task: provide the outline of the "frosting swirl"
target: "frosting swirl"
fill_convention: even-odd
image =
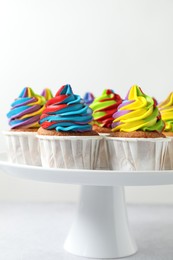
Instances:
[[[171,92],[167,98],[162,102],[158,105],[158,107],[160,111],[162,118],[165,123],[165,127],[164,131],[171,132],[173,132],[173,92]]]
[[[52,98],[53,98],[53,95],[50,89],[49,88],[45,88],[45,90],[44,88],[41,94],[41,96],[43,96],[46,100],[47,101]]]
[[[93,125],[96,125],[102,127],[111,128],[111,125],[114,118],[113,119],[113,114],[117,111],[117,107],[122,103],[122,99],[121,98],[118,94],[114,93],[114,91],[110,89],[105,89],[102,94],[102,95],[96,98],[90,106],[90,107],[93,111]]]
[[[94,96],[91,92],[86,92],[83,99],[84,99],[85,103],[88,105],[89,105],[93,102],[95,97]]]
[[[159,111],[152,97],[146,95],[142,92],[141,88],[135,85],[133,86],[132,86],[125,99],[122,103],[118,108],[118,111],[113,115],[114,119],[113,123],[112,124],[112,131],[119,131],[130,132],[139,130],[146,131],[155,131],[160,132],[162,131],[164,127],[164,123],[162,119]]]
[[[44,108],[45,102],[45,98],[39,95],[35,94],[33,90],[31,88],[27,87],[22,90],[22,91],[18,98],[11,104],[12,107],[10,111],[8,112],[7,116],[9,119],[9,124],[11,128],[11,129],[20,128],[36,128],[40,127],[38,122],[40,118],[40,116]]]
[[[64,85],[59,89],[54,98],[53,98],[46,102],[46,107],[40,119],[40,123],[42,128],[49,130],[64,131],[71,131],[78,132],[91,131],[92,129],[91,125],[89,124],[92,120],[92,111],[84,102],[82,98],[78,95],[73,94],[73,93],[72,89],[70,85]]]

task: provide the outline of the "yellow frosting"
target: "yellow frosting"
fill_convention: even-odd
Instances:
[[[166,131],[173,132],[173,92],[171,92],[167,98],[162,102],[158,105],[158,107],[160,111],[162,118],[165,123],[165,127],[164,131]]]
[[[138,86],[134,85],[135,86],[132,86],[127,96],[120,106],[118,108],[118,112],[113,115],[114,119],[113,123],[112,124],[112,131],[119,131],[130,132],[139,130],[146,131],[156,131],[161,132],[164,126],[164,124],[160,117],[160,114],[158,109],[155,104],[153,99],[149,96],[144,94],[140,88]]]

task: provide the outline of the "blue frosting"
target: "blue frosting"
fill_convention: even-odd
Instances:
[[[53,129],[57,131],[80,131],[78,132],[88,131],[92,130],[92,126],[89,124],[92,120],[92,111],[84,102],[82,98],[78,95],[73,94],[72,90],[70,85],[66,85],[62,87],[61,87],[54,98],[49,100],[46,105],[46,108],[44,112],[43,110],[43,115],[41,116],[40,123],[42,127],[49,130]],[[63,107],[60,106],[66,103],[66,107],[61,108]]]

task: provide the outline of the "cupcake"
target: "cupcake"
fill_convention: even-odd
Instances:
[[[93,129],[99,133],[110,133],[111,131],[111,125],[114,118],[113,119],[113,114],[117,111],[117,107],[121,104],[122,100],[120,96],[118,94],[114,93],[114,91],[110,89],[105,89],[102,94],[102,95],[96,98],[90,106],[90,107],[93,111],[93,122],[92,120]]]
[[[43,96],[46,100],[47,101],[52,98],[53,98],[53,96],[52,92],[49,88],[45,88],[45,90],[44,88],[41,94],[41,96]]]
[[[113,90],[109,89],[105,89],[102,94],[102,95],[96,98],[90,106],[90,107],[93,111],[93,123],[92,121],[93,129],[96,131],[102,136],[104,137],[110,134],[111,132],[111,126],[113,119],[113,115],[117,110],[118,105],[121,104],[122,100],[120,96],[117,94],[115,94]],[[107,155],[107,147],[105,139],[103,138],[100,142],[99,154],[98,159],[98,165],[97,169],[101,169],[104,170],[109,169],[109,159]]]
[[[47,101],[46,106],[40,119],[40,124],[41,126],[38,131],[38,137],[40,142],[40,146],[41,156],[43,166],[49,167],[90,169],[94,169],[96,164],[100,138],[96,132],[92,130],[91,122],[92,120],[92,111],[84,102],[82,98],[78,95],[74,94],[70,85],[64,85],[59,89],[54,98]]]
[[[39,143],[36,137],[37,130],[40,127],[39,122],[40,116],[42,113],[46,101],[44,97],[36,94],[34,92],[31,88],[27,87],[22,90],[22,91],[18,98],[17,97],[11,105],[11,108],[7,115],[9,121],[10,131],[3,132],[7,138],[8,146],[8,150],[9,158],[12,163],[16,163],[32,165],[41,165],[41,161],[39,151]]]
[[[165,158],[165,154],[169,140],[165,138],[162,132],[164,128],[164,123],[162,119],[159,111],[153,99],[149,96],[143,93],[140,87],[135,85],[131,87],[131,88],[123,102],[119,105],[118,110],[113,116],[114,118],[112,125],[112,133],[110,138],[107,138],[108,150],[111,165],[111,169],[120,170],[158,170],[163,169],[163,166]]]
[[[160,111],[162,118],[165,124],[165,127],[163,133],[166,136],[171,138],[171,142],[169,142],[168,147],[168,151],[165,163],[165,169],[170,170],[168,169],[173,169],[173,132],[173,92],[171,92],[167,98],[162,102],[158,105],[158,107]]]
[[[86,92],[83,99],[84,99],[85,102],[88,106],[93,102],[95,97],[94,96],[91,92]]]
[[[165,125],[164,132],[163,130],[164,135],[173,137],[173,92],[171,92],[167,98],[162,102],[158,105],[158,107],[160,111],[162,118],[163,122],[164,120]]]

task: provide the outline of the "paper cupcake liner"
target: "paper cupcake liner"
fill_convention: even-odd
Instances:
[[[168,144],[170,140],[166,138],[121,138],[107,137],[106,140],[107,140],[108,156],[110,165],[110,169],[114,170],[125,171],[135,171],[156,170],[163,170],[164,168],[165,159],[167,150]]]
[[[44,167],[58,168],[81,169],[95,169],[97,164],[98,154],[101,137],[97,136],[47,136],[37,135],[40,145],[40,151],[42,163]]]
[[[9,161],[13,163],[23,164],[30,165],[41,166],[41,159],[39,149],[39,142],[37,138],[36,137],[36,132],[21,132],[11,131],[7,131],[2,133],[6,136],[8,157]]]
[[[170,141],[168,144],[168,148],[166,154],[164,164],[164,169],[167,170],[173,170],[173,137],[167,137]]]
[[[99,170],[109,170],[110,168],[109,162],[108,155],[107,147],[106,138],[103,138],[110,135],[108,134],[104,134],[100,133],[102,134],[98,134],[103,137],[100,141],[99,149],[98,154],[98,159],[96,165],[96,169]]]

